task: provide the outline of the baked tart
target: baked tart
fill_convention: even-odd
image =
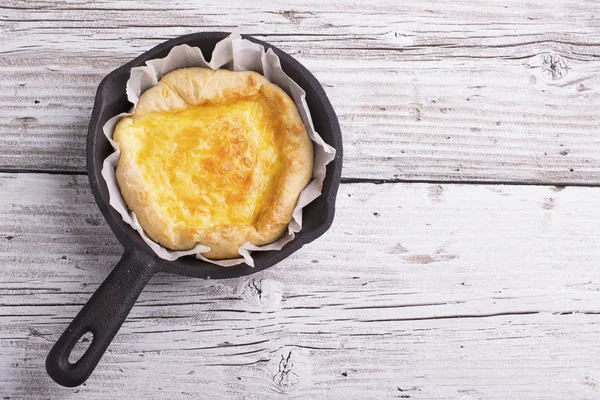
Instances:
[[[117,182],[128,208],[135,213],[141,227],[151,239],[171,250],[187,250],[201,244],[211,248],[202,255],[215,260],[239,257],[238,249],[247,242],[257,246],[273,243],[286,231],[301,192],[311,179],[313,167],[313,146],[294,102],[284,91],[261,75],[252,71],[239,72],[201,68],[182,68],[165,75],[156,86],[142,93],[133,115],[123,118],[116,127],[113,138],[119,145],[120,157],[116,170]]]

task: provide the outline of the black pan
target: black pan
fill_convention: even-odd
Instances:
[[[129,110],[131,106],[126,97],[125,88],[132,67],[142,66],[149,59],[165,57],[172,47],[183,44],[199,47],[208,61],[217,42],[226,37],[229,33],[219,32],[206,32],[183,36],[164,42],[107,75],[98,87],[87,137],[87,168],[91,189],[100,210],[124,249],[122,258],[77,315],[49,352],[46,362],[47,372],[56,382],[64,386],[73,387],[82,384],[91,374],[150,278],[158,271],[200,278],[218,279],[239,277],[269,268],[320,236],[329,228],[333,221],[336,196],[341,174],[342,162],[342,139],[337,117],[323,89],[315,77],[297,61],[288,54],[269,44],[248,36],[243,37],[271,49],[279,56],[284,71],[306,91],[306,100],[310,108],[315,128],[326,142],[337,150],[336,159],[328,165],[321,196],[304,209],[303,228],[281,251],[253,252],[255,263],[253,268],[245,264],[235,267],[221,267],[190,257],[184,257],[174,261],[166,261],[156,256],[140,237],[109,204],[109,197],[106,185],[101,175],[103,161],[113,150],[102,132],[102,127],[108,119],[122,112]],[[75,345],[82,336],[90,331],[93,336],[90,346],[77,362],[71,363],[68,358]]]

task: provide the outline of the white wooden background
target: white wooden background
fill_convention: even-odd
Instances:
[[[354,0],[274,2],[220,1],[4,1],[0,5],[0,399],[242,399],[599,399],[600,393],[600,5],[596,0],[465,1],[433,0],[370,2]],[[55,385],[45,373],[44,360],[52,344],[120,257],[122,250],[94,204],[85,175],[85,136],[96,86],[109,71],[164,40],[191,32],[234,29],[270,42],[297,57],[321,81],[339,115],[345,142],[345,163],[334,227],[324,236],[272,269],[244,278],[211,282],[163,274],[153,278],[90,380],[82,387],[69,389]]]

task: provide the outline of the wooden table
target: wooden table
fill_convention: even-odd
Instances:
[[[206,2],[4,0],[0,10],[0,399],[281,399],[600,399],[600,34],[600,7],[596,0],[467,1],[429,0],[370,2],[351,0],[282,2],[265,6],[242,1]],[[108,72],[164,40],[190,32],[234,30],[255,35],[291,53],[319,78],[337,111],[344,136],[345,158],[336,219],[331,231],[274,268],[243,279],[207,281],[164,275],[153,278],[97,369],[85,385],[70,390],[57,385],[45,374],[44,359],[51,346],[123,252],[95,205],[85,175],[85,136],[96,86]]]

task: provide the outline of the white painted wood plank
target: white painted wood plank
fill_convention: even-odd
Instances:
[[[209,6],[191,0],[174,2],[124,2],[102,1],[86,4],[80,2],[8,1],[0,10],[0,169],[84,170],[84,141],[95,89],[104,75],[124,62],[168,38],[197,31],[238,29],[273,43],[297,57],[320,79],[339,115],[346,145],[344,176],[348,178],[414,180],[571,183],[600,184],[599,96],[600,64],[597,58],[600,34],[595,1],[543,1],[521,2],[469,1],[461,2],[416,0],[408,3],[339,1],[333,3],[298,1],[292,5],[278,1],[260,10],[239,0]]]
[[[330,232],[275,267],[251,277],[221,281],[205,281],[161,274],[153,279],[87,385],[73,390],[56,386],[46,375],[42,364],[51,345],[119,258],[121,249],[95,207],[84,176],[0,174],[0,394],[13,398],[164,398],[300,398],[531,399],[564,398],[593,399],[599,397],[600,382],[600,283],[597,265],[600,254],[598,188],[482,185],[348,184],[341,187],[336,220]]]

